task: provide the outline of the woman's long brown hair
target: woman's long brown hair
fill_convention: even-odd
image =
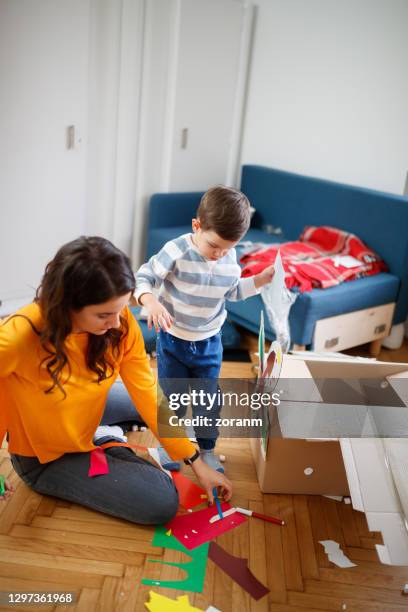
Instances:
[[[135,280],[129,258],[105,238],[83,236],[62,246],[52,261],[48,263],[40,285],[37,290],[35,300],[39,305],[43,319],[43,325],[39,334],[41,346],[49,354],[43,359],[52,382],[46,393],[52,392],[56,386],[65,395],[62,377],[65,367],[68,379],[70,372],[70,366],[66,352],[65,341],[72,330],[71,313],[82,309],[87,306],[99,304],[135,291]],[[126,321],[121,316],[121,326],[117,329],[111,329],[103,335],[90,334],[86,359],[87,367],[96,374],[95,382],[99,382],[112,375],[114,366],[108,358],[109,351],[113,356],[118,352],[120,341],[128,330]]]

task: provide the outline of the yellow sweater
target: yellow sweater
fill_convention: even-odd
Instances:
[[[8,448],[11,453],[37,457],[41,463],[54,460],[65,453],[91,451],[94,447],[93,436],[101,420],[109,389],[119,374],[144,421],[157,437],[157,387],[145,352],[143,338],[139,327],[129,309],[125,308],[122,314],[127,320],[129,331],[120,343],[119,354],[113,361],[111,353],[108,358],[115,366],[114,375],[98,384],[95,380],[97,375],[87,368],[85,359],[88,341],[88,333],[70,334],[66,339],[66,349],[71,369],[71,376],[66,381],[68,370],[64,369],[62,382],[66,393],[66,398],[58,388],[47,394],[43,392],[50,387],[52,382],[45,365],[40,365],[46,354],[41,347],[38,336],[24,317],[18,316],[0,322],[0,441],[4,439],[5,430],[9,432]],[[159,439],[173,459],[179,459],[193,455],[196,449],[186,437],[176,437]],[[15,313],[28,317],[37,330],[41,330],[42,320],[38,304],[30,304]]]

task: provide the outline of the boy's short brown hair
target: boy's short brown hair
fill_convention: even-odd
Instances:
[[[250,223],[250,205],[249,201],[245,195],[234,188],[219,185],[209,189],[202,197],[197,213],[201,226],[204,231],[212,230],[224,240],[237,241],[245,234],[249,227]]]

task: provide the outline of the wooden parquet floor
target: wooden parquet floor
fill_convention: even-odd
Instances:
[[[279,612],[312,611],[382,612],[408,610],[408,598],[400,593],[408,580],[408,568],[384,566],[377,559],[375,544],[382,542],[380,534],[369,532],[364,515],[353,510],[351,506],[321,496],[263,495],[259,489],[248,440],[221,440],[216,448],[227,456],[226,470],[234,485],[233,503],[240,506],[282,517],[288,525],[282,528],[253,519],[218,538],[217,542],[232,554],[249,559],[249,566],[257,578],[269,587],[271,594],[256,602],[209,560],[203,594],[188,593],[190,603],[203,610],[212,605],[224,612]],[[35,494],[14,473],[5,448],[0,453],[0,472],[10,478],[16,487],[16,492],[9,502],[0,504],[0,591],[29,592],[74,591],[77,599],[75,605],[43,606],[39,610],[97,611],[115,612],[142,611],[150,588],[141,584],[141,578],[181,579],[183,572],[178,568],[148,561],[153,558],[176,563],[182,561],[183,553],[151,546],[154,528],[135,525],[59,500]],[[318,540],[331,539],[339,542],[345,553],[358,566],[348,569],[340,569],[329,562]],[[251,377],[251,364],[226,363],[223,370],[224,376]],[[152,444],[151,433],[130,433],[131,443]],[[184,592],[154,587],[157,591],[174,599]],[[408,361],[408,345],[403,350],[394,360]],[[38,607],[25,605],[6,609],[33,610]]]

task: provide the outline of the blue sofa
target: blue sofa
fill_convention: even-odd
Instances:
[[[280,242],[297,239],[306,225],[331,225],[356,234],[384,259],[389,268],[389,272],[348,282],[329,289],[316,289],[299,295],[291,310],[289,321],[293,343],[313,348],[313,336],[316,322],[323,319],[395,302],[393,324],[405,321],[408,311],[408,198],[255,165],[244,165],[240,189],[246,194],[255,210],[250,229],[244,239],[264,243]],[[191,230],[191,220],[195,215],[202,192],[154,194],[150,201],[147,250],[147,257],[153,255],[169,240]],[[228,302],[227,307],[230,319],[255,333],[258,331],[262,301],[259,295],[242,302]],[[273,331],[266,321],[266,337],[274,339]]]

